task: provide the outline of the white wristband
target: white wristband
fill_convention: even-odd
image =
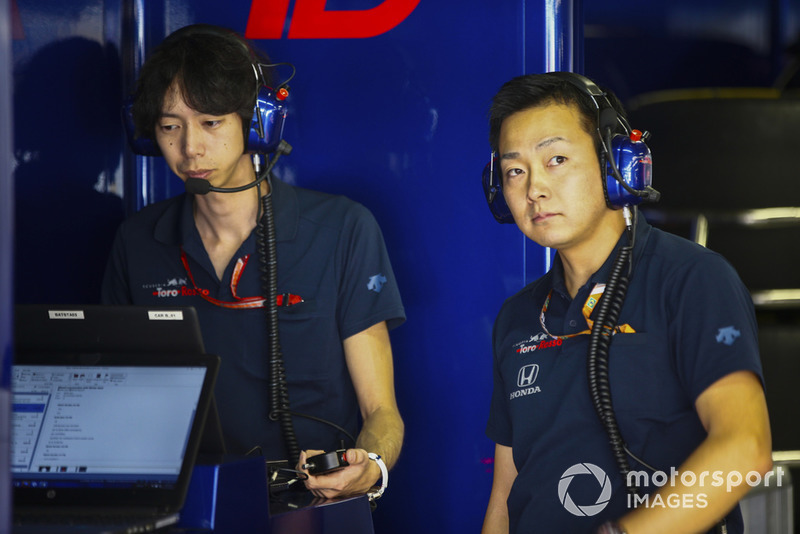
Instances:
[[[368,498],[372,501],[377,499],[381,497],[385,490],[388,485],[388,471],[386,466],[380,455],[370,452],[368,454],[369,459],[375,461],[378,465],[380,469],[382,474],[382,478],[381,485],[379,489],[373,492],[367,494]]]

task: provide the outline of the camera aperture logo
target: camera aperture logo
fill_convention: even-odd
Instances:
[[[562,475],[558,487],[558,495],[561,503],[567,511],[576,516],[593,516],[601,512],[608,504],[610,500],[612,491],[610,480],[606,473],[599,466],[589,463],[579,463],[569,467]],[[588,475],[594,476],[599,485],[599,495],[593,504],[584,504],[578,505],[573,501],[568,492],[569,487],[575,476]]]

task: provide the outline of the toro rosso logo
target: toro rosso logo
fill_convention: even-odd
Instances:
[[[524,354],[535,351],[557,346],[561,346],[563,342],[561,338],[551,339],[547,334],[541,333],[529,337],[531,338],[515,344],[514,347],[517,354]]]
[[[169,298],[183,296],[193,296],[201,294],[209,295],[209,290],[203,289],[191,288],[187,286],[188,281],[185,277],[169,278],[165,283],[145,284],[141,287],[151,290],[153,296],[160,298]]]

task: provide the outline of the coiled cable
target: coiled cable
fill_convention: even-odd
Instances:
[[[619,429],[613,409],[609,377],[609,349],[616,324],[627,292],[628,275],[622,271],[630,264],[632,255],[632,245],[621,247],[616,258],[603,295],[598,305],[590,336],[587,360],[587,368],[590,396],[598,416],[608,435],[614,457],[621,475],[627,481],[630,468],[627,455],[627,450]],[[627,485],[629,492],[636,494],[636,486]]]
[[[299,460],[300,450],[290,411],[289,395],[279,333],[277,302],[277,252],[275,226],[272,199],[272,187],[265,195],[261,197],[261,205],[262,213],[256,229],[256,239],[261,271],[262,290],[267,300],[265,307],[269,339],[270,397],[270,407],[269,416],[270,420],[279,422],[291,465],[295,465]]]
[[[630,206],[622,208],[626,224],[627,244],[620,248],[611,269],[602,297],[597,305],[590,335],[587,357],[587,372],[590,397],[596,412],[608,436],[617,467],[625,482],[628,493],[638,494],[636,486],[627,483],[630,470],[629,456],[646,465],[628,451],[620,431],[613,408],[609,374],[609,351],[626,296],[633,267],[632,257],[635,244],[635,230],[637,211],[634,206],[632,215]]]
[[[266,299],[265,308],[269,340],[269,365],[270,373],[269,392],[270,400],[269,420],[279,422],[290,465],[296,465],[299,459],[300,447],[294,428],[292,417],[296,416],[323,423],[340,431],[355,446],[356,440],[346,429],[330,421],[307,414],[294,412],[290,408],[288,384],[280,340],[278,306],[277,241],[272,198],[272,169],[281,155],[291,153],[291,146],[282,140],[267,168],[261,174],[260,167],[260,157],[254,157],[254,165],[258,178],[265,178],[269,186],[268,192],[262,196],[260,185],[257,190],[260,198],[256,230],[256,247],[259,258],[262,292]]]

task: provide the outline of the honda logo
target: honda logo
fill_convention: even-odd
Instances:
[[[539,364],[530,364],[521,368],[518,374],[517,386],[521,388],[531,386],[536,380],[538,375],[539,369]]]

